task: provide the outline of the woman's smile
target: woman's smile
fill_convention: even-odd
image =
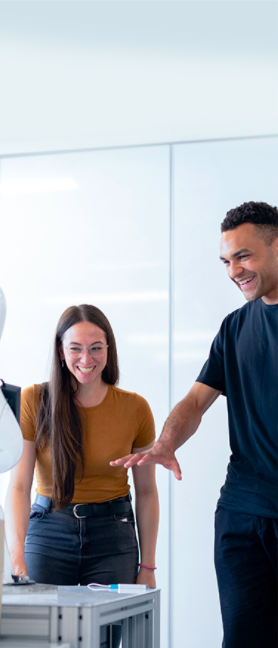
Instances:
[[[86,374],[91,373],[96,367],[97,366],[89,367],[82,367],[78,365],[77,364],[77,369],[83,373]]]

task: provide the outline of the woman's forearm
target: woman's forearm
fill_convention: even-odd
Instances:
[[[155,489],[147,493],[141,493],[136,495],[136,516],[139,539],[140,551],[140,562],[149,566],[155,566],[155,555],[158,529],[159,515],[159,506],[157,490]]]
[[[26,566],[24,553],[26,533],[27,534],[30,512],[30,494],[22,490],[10,485],[7,494],[5,506],[5,532],[8,549],[13,569],[16,574],[26,572]]]

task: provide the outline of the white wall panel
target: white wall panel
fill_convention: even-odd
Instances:
[[[118,345],[122,388],[142,394],[149,402],[153,411],[158,433],[168,413],[168,350],[169,204],[169,147],[26,158],[2,161],[0,186],[1,240],[0,244],[1,284],[7,298],[7,318],[0,349],[1,375],[7,381],[24,387],[48,379],[48,360],[57,321],[64,309],[72,304],[93,303],[102,309],[111,321]],[[168,544],[168,476],[165,471],[157,470],[161,504],[161,520],[158,547],[158,585],[163,588],[162,606],[163,634],[167,641]],[[2,499],[7,478],[2,476]]]
[[[0,60],[1,82],[0,125],[0,150],[6,154],[118,145],[178,141],[278,133],[277,56],[277,3],[270,0],[226,1],[204,0],[137,2],[110,1],[102,2],[59,2],[0,1]]]
[[[59,315],[71,303],[93,302],[105,311],[113,326],[118,344],[121,374],[120,387],[144,394],[153,409],[158,435],[168,413],[169,393],[172,393],[172,406],[183,397],[191,386],[207,356],[212,339],[225,315],[245,303],[241,294],[228,279],[219,259],[220,224],[228,209],[251,199],[277,204],[277,138],[212,142],[173,146],[172,189],[172,222],[169,224],[169,146],[151,147],[3,160],[0,169],[0,281],[7,298],[7,320],[0,347],[1,378],[23,386],[47,379],[53,334]],[[207,414],[197,435],[177,452],[183,472],[183,482],[171,482],[171,496],[169,501],[168,474],[162,467],[157,470],[161,515],[158,549],[157,583],[162,589],[162,648],[175,648],[183,645],[192,648],[214,648],[220,646],[222,633],[213,558],[213,515],[220,488],[224,480],[229,453],[225,398],[221,397]],[[172,281],[172,364],[169,368],[169,277]],[[168,604],[173,614],[171,629],[172,642],[168,644]],[[2,474],[0,500],[2,504],[8,476]],[[169,261],[170,225],[172,230],[172,266]],[[169,566],[169,548],[172,552]]]
[[[174,260],[173,343],[173,405],[185,395],[195,380],[207,356],[211,342],[226,314],[243,305],[244,299],[240,292],[228,278],[219,258],[220,224],[229,209],[249,200],[264,201],[277,206],[277,139],[260,139],[247,141],[220,142],[174,147],[173,177],[174,181],[174,235],[173,256]],[[213,519],[220,488],[224,481],[229,454],[227,420],[225,399],[221,397],[205,416],[199,432],[177,452],[183,473],[183,481],[173,483],[172,517],[173,521],[173,553],[172,557],[173,579],[173,647],[183,645],[192,648],[214,648],[221,645],[222,630],[215,574],[213,564]]]

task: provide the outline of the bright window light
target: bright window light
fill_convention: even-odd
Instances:
[[[79,189],[79,185],[72,178],[66,177],[60,178],[47,178],[35,179],[13,180],[4,180],[0,182],[0,194],[3,195],[29,194],[38,193],[44,193],[64,191],[73,191]]]
[[[43,303],[49,305],[60,305],[79,304],[86,303],[93,304],[108,303],[141,302],[164,301],[168,301],[168,291],[151,291],[149,292],[128,293],[86,294],[76,294],[65,296],[47,297],[42,300]]]
[[[212,341],[215,335],[215,331],[196,331],[178,332],[174,332],[173,336],[174,342],[203,342]],[[168,342],[168,335],[155,334],[135,334],[128,336],[128,342],[131,344],[159,344]]]

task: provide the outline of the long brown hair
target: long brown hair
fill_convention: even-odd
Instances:
[[[74,492],[74,481],[77,462],[81,460],[82,474],[81,480],[84,473],[84,454],[81,422],[75,402],[78,398],[78,382],[68,369],[66,365],[62,367],[59,351],[66,331],[76,324],[85,321],[95,324],[105,332],[108,346],[108,352],[107,363],[102,373],[102,378],[105,383],[114,385],[118,382],[119,374],[117,352],[115,338],[110,324],[103,312],[93,305],[84,304],[79,306],[72,306],[66,309],[59,319],[55,335],[54,348],[50,382],[41,385],[40,401],[37,416],[36,445],[43,451],[49,443],[52,454],[52,479],[53,483],[52,498],[57,510],[71,502]]]

